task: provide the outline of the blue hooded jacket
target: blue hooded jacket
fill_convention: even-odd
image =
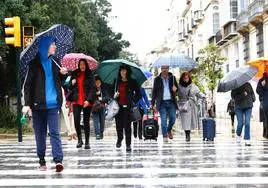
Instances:
[[[48,54],[49,46],[56,40],[52,37],[43,37],[40,41],[39,50],[39,54],[41,63],[43,67],[45,74],[45,85],[46,107],[47,109],[51,109],[56,108],[59,106],[57,100],[57,92],[53,74],[52,67],[52,58],[50,57],[48,57]]]
[[[148,112],[148,108],[150,107],[150,103],[146,94],[146,92],[144,88],[140,88],[141,96],[142,96],[140,100],[137,102],[136,106],[138,106],[142,108],[145,114]]]

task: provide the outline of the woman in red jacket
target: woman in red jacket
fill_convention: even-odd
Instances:
[[[93,75],[91,71],[88,66],[87,60],[83,59],[80,59],[78,65],[78,69],[76,70],[72,73],[71,84],[71,90],[73,90],[73,100],[75,101],[73,104],[73,110],[75,126],[77,134],[78,139],[77,148],[81,148],[83,144],[81,132],[81,126],[80,124],[81,114],[82,109],[83,111],[84,130],[85,134],[85,149],[90,149],[89,140],[89,131],[90,133],[89,125],[89,121],[92,108],[92,105],[95,99],[95,80]]]

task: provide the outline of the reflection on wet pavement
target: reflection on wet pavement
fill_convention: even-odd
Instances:
[[[60,174],[54,173],[55,169],[51,160],[51,148],[48,143],[47,158],[49,169],[45,172],[38,171],[38,163],[35,152],[35,145],[34,141],[30,139],[20,144],[13,142],[8,143],[6,142],[0,143],[0,186],[37,187],[123,187],[198,187],[213,187],[217,188],[228,187],[268,187],[268,141],[260,139],[252,140],[252,147],[247,147],[243,144],[238,144],[230,137],[220,137],[213,143],[204,143],[198,134],[193,135],[192,143],[185,143],[183,135],[178,132],[173,141],[164,145],[160,135],[157,142],[151,141],[133,140],[133,151],[126,154],[124,144],[120,150],[115,148],[116,135],[110,133],[105,136],[104,140],[98,141],[91,137],[91,150],[77,149],[75,147],[76,143],[72,142],[63,141],[63,146],[65,155],[64,160],[65,170]]]

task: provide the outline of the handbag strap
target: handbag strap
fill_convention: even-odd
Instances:
[[[190,88],[188,92],[187,99],[189,99],[192,86],[191,84],[190,87]]]

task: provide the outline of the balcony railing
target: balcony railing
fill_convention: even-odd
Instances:
[[[194,21],[198,23],[199,22],[203,19],[203,11],[201,10],[198,10],[194,11],[194,16],[193,14]]]
[[[181,41],[185,41],[185,38],[183,32],[179,32],[178,36],[178,40]]]
[[[244,11],[246,10],[243,11],[237,16],[236,21],[237,19],[237,23],[236,25],[237,31],[242,31],[247,29],[248,27],[248,23],[249,25],[248,20],[248,11]]]
[[[236,21],[232,21],[228,23],[223,27],[224,31],[224,38],[225,40],[229,40],[238,35],[238,33],[236,31]]]
[[[199,24],[195,21],[194,21],[193,17],[191,20],[192,24],[191,23],[192,27],[193,28],[194,28]]]
[[[216,36],[215,35],[211,36],[208,40],[210,45],[211,44],[216,44]]]
[[[216,34],[216,44],[220,46],[227,42],[228,41],[224,40],[220,29]]]
[[[262,14],[264,10],[265,0],[254,0],[249,6],[248,8],[249,12],[249,20],[250,22],[254,22],[256,19],[257,18]]]

